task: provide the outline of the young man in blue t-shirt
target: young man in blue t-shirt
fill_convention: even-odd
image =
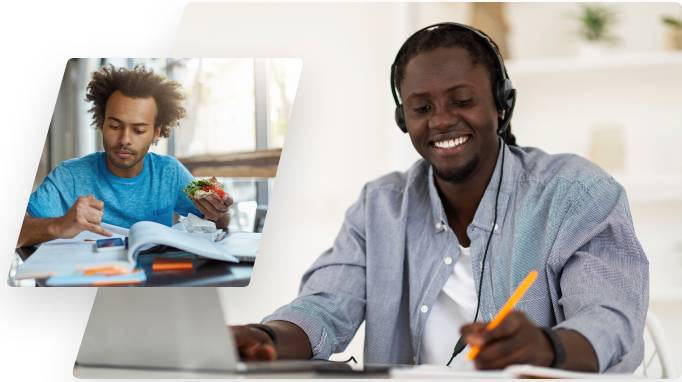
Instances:
[[[102,131],[104,152],[98,152],[63,162],[50,173],[30,198],[18,242],[17,247],[32,245],[59,238],[71,238],[85,230],[108,236],[113,234],[100,226],[101,222],[127,228],[138,221],[152,221],[171,226],[173,210],[182,215],[193,213],[215,222],[217,227],[226,229],[229,222],[228,210],[233,201],[228,194],[220,200],[213,197],[197,200],[186,196],[181,192],[194,178],[188,170],[174,158],[148,152],[151,145],[157,143],[160,137],[167,138],[186,112],[180,102],[185,98],[179,90],[180,84],[166,79],[141,65],[136,66],[134,70],[116,69],[110,65],[93,74],[93,80],[88,84],[86,100],[92,101],[93,125]]]

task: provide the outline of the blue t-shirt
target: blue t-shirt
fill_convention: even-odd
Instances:
[[[198,216],[203,216],[186,195],[181,192],[194,178],[186,168],[173,157],[149,153],[145,156],[143,170],[134,178],[122,178],[112,174],[106,165],[104,152],[97,152],[83,157],[62,162],[46,177],[44,181],[30,197],[27,212],[34,217],[42,218],[63,216],[79,197],[91,194],[97,199],[104,202],[104,214],[102,222],[126,228],[139,221],[154,221],[168,226],[172,225],[173,211],[185,216],[190,212]]]

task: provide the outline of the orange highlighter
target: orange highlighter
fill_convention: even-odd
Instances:
[[[523,296],[535,280],[538,274],[537,270],[532,270],[523,281],[490,323],[486,326],[486,330],[489,331],[497,327],[508,314],[513,309],[515,305]],[[467,356],[467,360],[473,360],[478,354],[481,349],[477,346],[473,346]]]

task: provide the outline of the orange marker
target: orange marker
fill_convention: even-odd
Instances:
[[[126,268],[118,266],[110,266],[112,267],[107,267],[84,270],[84,276],[90,276],[98,274],[107,275],[114,275],[125,274],[129,272]]]
[[[489,331],[497,327],[513,308],[515,305],[523,296],[535,280],[538,274],[536,270],[532,270],[525,279],[524,279],[516,290],[501,309],[490,323],[486,327],[486,331]],[[477,346],[473,346],[470,351],[467,357],[468,360],[473,360],[478,354],[481,348]]]

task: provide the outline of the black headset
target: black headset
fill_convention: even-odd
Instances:
[[[398,98],[394,79],[395,73],[395,69],[399,56],[405,45],[411,38],[423,31],[432,28],[442,26],[453,26],[473,32],[484,40],[489,48],[495,56],[499,65],[497,78],[498,77],[493,96],[498,110],[503,110],[504,114],[502,119],[498,119],[498,125],[497,134],[502,137],[509,125],[515,105],[516,99],[516,91],[508,77],[501,55],[489,37],[482,32],[466,25],[450,22],[446,22],[433,25],[420,29],[408,38],[399,51],[391,67],[391,91],[396,104],[395,115],[395,120],[400,129],[407,134],[407,129],[404,116],[404,110]],[[482,263],[481,275],[479,286],[478,300],[474,322],[476,321],[479,313],[481,298],[481,294],[485,265],[487,254],[497,220],[497,210],[499,195],[503,178],[505,141],[503,137],[500,147],[502,151],[500,176],[496,195],[493,225],[486,246]],[[454,348],[452,356],[446,366],[449,366],[453,359],[465,349],[466,345],[462,335],[457,342]]]
[[[390,77],[392,94],[396,104],[395,115],[395,120],[400,129],[405,133],[407,133],[403,107],[398,98],[395,81],[395,70],[399,56],[405,45],[411,38],[425,30],[442,26],[453,26],[470,31],[485,41],[486,45],[496,58],[498,65],[498,78],[493,96],[498,110],[503,110],[504,114],[503,118],[498,120],[498,127],[497,134],[502,136],[508,126],[512,116],[516,98],[516,91],[508,77],[502,58],[498,50],[489,37],[481,31],[466,25],[452,22],[446,22],[428,26],[419,30],[410,36],[399,50],[391,67],[391,73]]]

